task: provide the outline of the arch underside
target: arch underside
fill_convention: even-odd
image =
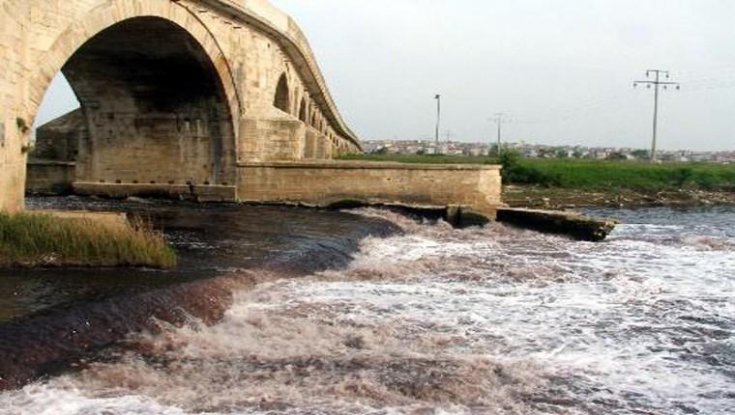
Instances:
[[[77,181],[92,182],[163,184],[213,184],[232,183],[235,179],[234,163],[235,143],[234,130],[229,107],[221,82],[209,57],[196,40],[183,28],[160,17],[135,17],[118,23],[98,33],[78,49],[61,68],[79,100],[86,122],[86,130],[81,135],[77,168]]]

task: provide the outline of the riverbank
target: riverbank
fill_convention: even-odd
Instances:
[[[15,214],[0,213],[0,268],[67,267],[134,267],[171,268],[176,265],[176,254],[166,241],[162,233],[155,231],[147,224],[141,221],[131,224],[118,214],[107,215],[98,213],[48,212],[28,212]]]
[[[390,161],[406,163],[450,163],[501,164],[503,168],[503,201],[512,207],[555,209],[582,207],[641,207],[672,206],[691,207],[713,205],[735,205],[735,165],[704,163],[660,163],[654,164],[644,161],[612,160],[542,159],[525,159],[515,152],[507,152],[500,157],[481,157],[434,155],[356,155],[349,158],[376,161]]]
[[[613,189],[605,191],[532,186],[514,185],[508,185],[503,188],[503,201],[511,207],[521,207],[551,209],[570,209],[584,207],[641,208],[648,207],[692,207],[721,205],[726,206],[735,206],[735,192],[721,191],[710,191],[695,189],[654,190],[648,191],[625,189]]]

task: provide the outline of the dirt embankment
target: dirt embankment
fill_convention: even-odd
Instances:
[[[512,207],[521,207],[555,209],[562,209],[582,207],[612,207],[627,208],[665,206],[679,206],[686,207],[714,205],[735,205],[735,192],[682,189],[674,191],[654,191],[612,190],[608,192],[591,191],[571,189],[547,188],[528,186],[506,186],[503,191],[503,201]]]

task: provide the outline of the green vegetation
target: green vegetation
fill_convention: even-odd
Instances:
[[[628,161],[576,160],[549,160],[524,160],[518,165],[540,172],[548,179],[548,183],[538,183],[546,186],[596,191],[608,191],[612,189],[624,189],[648,192],[690,189],[713,191],[735,191],[735,166],[709,163],[675,163],[651,164],[646,162]]]
[[[176,265],[176,253],[166,242],[162,234],[151,229],[150,225],[139,221],[130,225],[118,223],[109,223],[81,218],[61,218],[46,214],[21,213],[17,214],[0,213],[0,267],[67,266],[100,267],[125,266],[145,266],[161,268],[170,268]]]
[[[716,191],[735,191],[735,166],[709,163],[671,163],[653,164],[643,161],[611,160],[541,159],[524,159],[517,153],[508,151],[499,158],[432,155],[353,155],[345,158],[351,160],[390,161],[410,163],[465,164],[503,164],[503,179],[506,184],[531,185],[551,188],[572,189],[590,191],[632,190],[646,192],[666,191],[686,189]]]

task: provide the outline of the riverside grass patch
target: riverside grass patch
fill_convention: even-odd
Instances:
[[[110,224],[86,218],[60,218],[48,214],[26,213],[11,214],[0,212],[0,267],[136,267],[173,268],[177,261],[175,251],[167,244],[162,233],[154,230],[150,225],[142,221],[135,221],[131,224]]]
[[[439,155],[406,155],[390,154],[350,155],[342,159],[351,160],[438,164],[499,164],[503,166],[503,184],[536,186],[586,191],[595,191],[628,190],[650,192],[668,191],[687,189],[713,191],[735,191],[735,165],[720,164],[701,162],[652,164],[646,161],[595,160],[577,159],[524,159],[517,153],[509,151],[499,157]]]
[[[655,192],[687,189],[711,191],[735,191],[735,165],[708,163],[667,163],[653,164],[643,161],[572,160],[546,159],[522,160],[520,164],[539,171],[554,181],[553,187],[597,191],[615,190],[616,189]]]

